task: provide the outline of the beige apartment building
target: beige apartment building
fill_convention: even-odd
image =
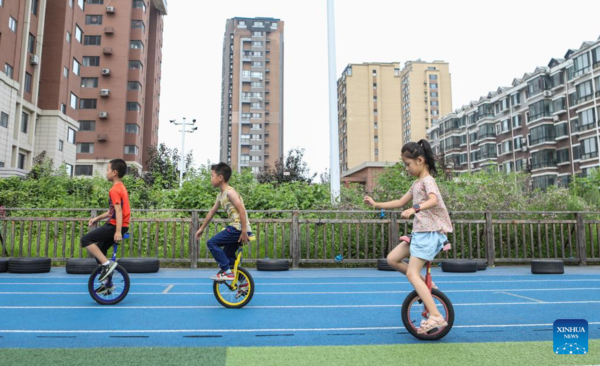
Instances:
[[[239,172],[244,168],[250,168],[255,175],[268,166],[274,166],[275,161],[283,157],[283,89],[284,21],[272,18],[237,18],[227,20],[223,46],[222,97],[220,155],[220,160],[228,163]]]
[[[378,174],[387,166],[396,164],[401,158],[401,148],[405,143],[426,138],[427,128],[443,114],[452,111],[450,72],[448,63],[437,61],[429,63],[418,60],[406,62],[402,70],[399,63],[373,63],[349,64],[338,81],[338,114],[340,162],[343,183],[363,183],[367,190],[371,190]]]

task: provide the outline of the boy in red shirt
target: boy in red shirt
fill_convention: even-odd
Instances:
[[[109,261],[106,256],[108,250],[117,242],[122,241],[122,235],[128,231],[130,219],[130,207],[128,193],[122,181],[123,176],[126,174],[127,166],[124,160],[120,159],[114,159],[109,162],[106,174],[106,178],[113,183],[113,187],[109,190],[109,211],[97,217],[91,219],[89,222],[90,227],[102,220],[110,218],[109,222],[102,226],[86,234],[81,240],[81,245],[85,248],[93,255],[102,266],[102,271],[98,281],[104,281],[114,270],[117,266],[116,262]]]

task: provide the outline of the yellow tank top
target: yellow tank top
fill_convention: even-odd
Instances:
[[[234,188],[229,186],[228,189],[218,194],[216,202],[220,204],[223,207],[231,221],[228,225],[235,227],[236,229],[241,231],[241,223],[240,214],[230,200],[229,201],[228,192]],[[246,213],[247,228],[247,232],[252,232],[250,222]],[[242,203],[243,205],[243,200],[237,191],[234,190],[237,195]]]

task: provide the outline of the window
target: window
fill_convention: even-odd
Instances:
[[[521,115],[517,115],[512,117],[512,123],[513,129],[520,128],[522,125],[522,117]]]
[[[96,67],[100,66],[100,57],[98,56],[84,56],[83,59],[83,66],[86,67]]]
[[[26,72],[24,86],[26,92],[30,94],[31,94],[32,90],[32,75]]]
[[[529,139],[530,137],[530,145],[535,145],[540,144],[546,142],[554,142],[556,135],[555,125],[543,125],[531,129]]]
[[[61,113],[66,114],[67,109],[66,104],[62,103],[61,104]]]
[[[575,104],[579,104],[592,99],[593,94],[592,89],[592,81],[590,80],[576,86],[576,92],[577,98],[575,102]]]
[[[82,88],[97,88],[98,86],[98,78],[84,78],[86,77],[82,78],[81,85]]]
[[[129,64],[129,68],[132,69],[142,69],[143,67],[141,61],[134,60],[136,61],[130,61]]]
[[[93,165],[77,165],[75,168],[75,176],[92,176],[93,174]]]
[[[80,99],[80,109],[96,109],[97,107],[97,99]]]
[[[543,150],[537,151],[532,153],[532,169],[539,169],[549,167],[556,167],[556,150],[545,149],[547,150]]]
[[[261,37],[263,36],[263,32],[258,32],[256,31],[252,33],[252,37]]]
[[[83,31],[81,29],[77,24],[76,26],[75,33],[76,39],[79,43],[83,43]]]
[[[23,133],[27,133],[28,131],[29,114],[25,112],[22,112],[21,128],[21,132]]]
[[[263,42],[261,41],[253,41],[252,43],[252,47],[261,47],[263,46]]]
[[[9,115],[3,112],[0,112],[0,127],[8,128],[8,123]]]
[[[77,0],[78,6],[83,10],[85,10],[85,0]]]
[[[132,20],[132,26],[131,24],[132,29],[142,29],[142,33],[146,32],[145,31],[145,25],[143,21],[141,20]]]
[[[66,78],[68,78],[69,73],[69,69],[66,67],[64,67],[63,72],[63,76]]]
[[[142,51],[143,51],[143,45],[142,41],[138,40],[134,40],[130,42],[130,48],[133,49],[138,49]]]
[[[551,117],[553,111],[552,108],[552,101],[544,99],[534,103],[529,106],[529,122],[546,117]]]
[[[521,137],[517,137],[513,139],[513,145],[515,150],[520,150],[522,147],[522,139]]]
[[[256,140],[260,140],[262,139],[262,135],[260,134],[252,134],[251,136],[251,140],[258,141]]]
[[[429,79],[432,80],[437,80],[438,78],[438,76],[436,75],[429,75]]]
[[[134,0],[133,3],[133,8],[136,9],[143,9],[144,13],[146,12],[146,8],[145,1],[143,0]]]
[[[377,149],[375,149],[374,152],[375,155],[378,155],[379,150]]]
[[[58,149],[59,151],[63,151],[64,147],[64,143],[63,140],[59,140],[58,143]]]
[[[564,123],[562,123],[555,125],[556,134],[556,138],[558,138],[569,135],[568,134],[568,127],[566,122]]]
[[[475,140],[479,140],[496,136],[496,134],[494,130],[494,125],[490,123],[486,123],[486,124],[481,125],[478,131],[477,132],[477,139]]]
[[[140,133],[140,129],[138,125],[136,124],[127,123],[125,127],[126,127],[125,130],[126,133],[138,134]]]
[[[261,119],[262,117],[262,113],[252,113],[251,118],[252,119]]]
[[[127,145],[126,144],[124,153],[130,155],[138,155],[138,147],[134,145]]]
[[[139,103],[135,102],[127,102],[126,107],[127,111],[134,111],[139,112],[141,111],[141,107]]]
[[[39,5],[39,0],[32,0],[31,10],[32,14],[36,15],[37,17]],[[2,2],[0,0],[0,6]]]
[[[14,70],[12,66],[6,63],[5,66],[5,73],[8,77],[12,79],[13,77],[13,70]]]
[[[263,66],[263,62],[261,61],[255,61],[253,62],[252,63],[252,67],[261,67]]]
[[[73,0],[69,0],[69,7],[73,8]]]
[[[398,68],[394,68],[394,76],[399,76],[400,74],[400,69]]]
[[[261,160],[261,156],[251,156],[250,159],[250,161],[255,162],[260,162]]]
[[[551,76],[551,80],[552,88],[555,88],[564,84],[564,75],[562,71],[562,69],[560,72]]]
[[[73,176],[73,166],[69,164],[66,164],[65,162],[65,170],[68,176],[71,177]]]
[[[86,15],[86,25],[102,25],[103,21],[103,16],[101,15]]]
[[[17,23],[16,19],[11,16],[10,18],[9,16],[9,29],[14,32],[16,33],[17,29]]]
[[[581,141],[581,160],[586,160],[596,158],[598,157],[598,150],[597,139],[598,138],[595,137],[584,140]]]
[[[18,158],[18,169],[24,170],[25,168],[26,159],[26,155],[24,154],[19,153]]]
[[[69,127],[68,129],[67,140],[70,143],[75,144],[76,132],[75,130]]]
[[[594,109],[592,108],[579,113],[578,118],[579,123],[577,124],[578,128],[576,129],[578,132],[585,131],[592,129],[596,127],[596,123]]]
[[[489,159],[496,158],[497,154],[496,148],[495,144],[484,144],[480,146],[480,155],[481,159]]]
[[[510,98],[511,98],[511,102],[513,106],[515,105],[519,105],[520,103],[520,93],[514,93],[516,94],[512,94]]]
[[[66,39],[67,43],[71,43],[71,37],[72,37],[70,32],[67,31],[66,34]]]
[[[373,96],[373,101],[376,102],[377,102],[377,96]]]
[[[264,27],[264,23],[263,22],[259,22],[257,21],[253,23],[253,26],[256,27]]]
[[[552,175],[544,175],[546,176],[541,176],[532,178],[533,187],[536,189],[546,190],[548,187],[557,185],[556,184],[556,176]]]
[[[71,93],[70,96],[70,107],[73,109],[77,109],[78,98],[75,94]]]
[[[80,126],[79,131],[95,131],[95,121],[79,121]]]
[[[30,54],[34,54],[35,52],[35,37],[34,35],[30,33],[29,35],[28,46],[28,50]]]
[[[77,153],[84,154],[93,154],[94,152],[94,144],[92,143],[77,143]]]
[[[142,86],[140,82],[136,81],[129,81],[128,84],[128,90],[141,90],[142,88]]]
[[[569,150],[567,147],[566,149],[562,149],[557,151],[557,162],[558,164],[567,163],[569,162]]]
[[[81,65],[74,57],[73,61],[73,65],[72,69],[74,74],[78,76],[80,75],[80,71]]]
[[[432,92],[430,93],[431,97],[437,98],[438,96],[438,92]]]
[[[554,100],[553,103],[553,112],[556,113],[560,111],[565,111],[566,109],[566,99],[565,97],[561,97],[559,98]]]
[[[588,53],[587,52],[575,58],[573,63],[574,67],[574,77],[576,77],[582,75],[587,72],[590,71],[590,62]]]
[[[502,133],[506,133],[506,132],[510,131],[510,120],[508,119],[504,120],[503,120],[500,125],[501,125],[501,131]]]
[[[251,103],[251,109],[262,109],[262,103],[260,102],[255,102]]]
[[[550,85],[549,77],[547,76],[540,76],[530,81],[528,81],[527,97],[530,98],[536,95],[541,93],[544,89],[545,90],[549,89],[549,83]]]
[[[91,5],[101,5],[105,2],[102,0],[87,0],[87,3]]]
[[[438,88],[438,84],[436,83],[430,83],[430,88],[432,89],[436,89]]]
[[[101,36],[96,35],[92,36],[87,36],[87,34],[84,38],[84,45],[92,45],[97,46],[101,45]]]
[[[600,47],[596,47],[596,48],[592,50],[592,55],[594,68],[599,62],[600,64]]]

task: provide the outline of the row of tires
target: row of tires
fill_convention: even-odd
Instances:
[[[0,258],[0,272],[23,273],[45,273],[50,272],[51,266],[51,258]],[[155,273],[159,271],[160,263],[158,259],[154,258],[123,258],[118,260],[119,264],[129,273]],[[441,263],[442,272],[464,273],[474,272],[487,269],[487,264],[485,260],[446,260]],[[537,274],[564,274],[564,263],[560,260],[533,260],[531,264],[532,273]],[[66,272],[70,274],[91,274],[98,264],[95,259],[68,259],[66,265]],[[259,259],[257,262],[257,271],[285,271],[289,270],[289,261],[285,259]],[[377,269],[383,271],[396,271],[387,262],[386,258],[380,258],[377,263]],[[405,258],[404,262],[409,262]]]

